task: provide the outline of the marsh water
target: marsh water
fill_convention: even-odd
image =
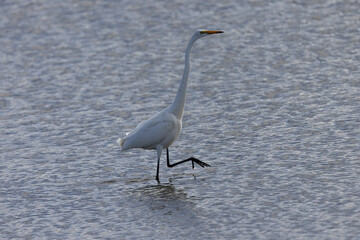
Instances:
[[[356,1],[194,1],[104,1],[63,1],[0,1],[0,233],[0,239],[358,239],[360,235],[360,158],[359,148],[360,130],[360,4]],[[155,182],[156,152],[138,149],[121,152],[116,142],[140,122],[170,104],[175,96],[182,75],[185,47],[194,30],[198,28],[224,30],[224,34],[202,38],[193,47],[187,99],[182,133],[169,150],[173,162],[194,156],[210,164],[212,168],[191,167],[191,163],[168,169],[163,155],[160,168],[160,183]]]

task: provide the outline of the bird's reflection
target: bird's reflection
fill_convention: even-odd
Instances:
[[[139,197],[147,199],[148,198],[153,200],[164,201],[186,201],[190,202],[192,201],[188,198],[186,193],[182,190],[180,190],[176,189],[174,185],[170,183],[166,184],[159,184],[161,183],[154,185],[149,185],[142,187],[138,188],[133,192]]]
[[[156,214],[156,210],[162,211],[157,213],[169,215],[182,215],[182,218],[196,218],[196,216],[193,216],[196,205],[196,201],[193,197],[189,197],[185,190],[181,189],[177,189],[172,183],[163,184],[149,185],[135,189],[133,195],[140,203],[145,205]]]
[[[133,190],[130,196],[132,202],[137,206],[137,210],[142,212],[144,218],[156,225],[162,225],[162,228],[172,232],[181,232],[181,229],[185,229],[185,236],[204,228],[203,221],[203,212],[196,207],[197,199],[188,195],[187,188],[181,188],[170,183],[165,184],[147,185]]]

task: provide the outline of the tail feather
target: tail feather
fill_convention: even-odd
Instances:
[[[118,138],[120,139],[117,140],[117,144],[120,146],[121,150],[125,150],[123,148],[124,142],[125,144],[125,139]]]

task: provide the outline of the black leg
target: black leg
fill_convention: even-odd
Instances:
[[[194,169],[194,162],[201,166],[202,167],[210,167],[210,165],[204,162],[200,161],[200,160],[193,157],[181,161],[173,164],[170,164],[169,156],[169,152],[168,148],[166,148],[167,158],[167,166],[170,168],[185,162],[192,161],[192,166]]]
[[[160,158],[158,158],[157,168],[156,179],[159,184],[159,168],[160,162]]]

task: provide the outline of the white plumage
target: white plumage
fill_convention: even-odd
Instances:
[[[118,143],[123,151],[133,148],[156,149],[158,145],[162,146],[162,149],[169,147],[176,139],[181,131],[182,121],[183,120],[179,119],[166,108],[160,112],[156,114],[149,119],[140,123],[137,127],[123,138],[118,140]]]
[[[159,170],[160,158],[163,150],[167,148],[167,163],[168,167],[172,167],[181,163],[191,160],[194,168],[194,162],[203,167],[209,165],[195,158],[190,158],[171,165],[169,161],[168,147],[176,140],[180,133],[182,126],[182,120],[185,103],[186,94],[190,65],[190,51],[195,41],[201,37],[213,34],[223,33],[222,31],[218,31],[196,30],[188,44],[185,54],[185,67],[182,79],[174,102],[169,106],[153,116],[149,119],[140,123],[137,127],[122,139],[118,139],[117,143],[118,143],[123,151],[133,148],[152,149],[157,149],[157,157],[158,161],[156,178],[159,182]]]

